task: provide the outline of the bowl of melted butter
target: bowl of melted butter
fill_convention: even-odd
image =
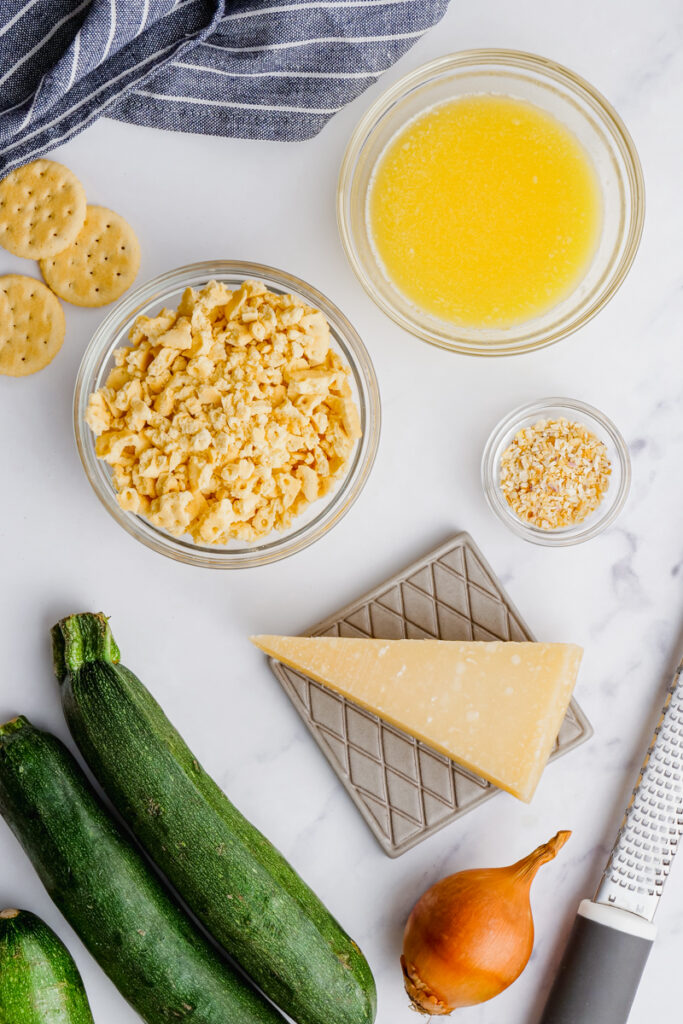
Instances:
[[[620,286],[635,256],[642,231],[644,212],[644,184],[636,148],[618,115],[594,88],[566,68],[533,55],[510,51],[477,50],[440,58],[405,76],[376,102],[359,124],[349,144],[341,170],[338,197],[338,220],[342,241],[352,267],[369,294],[392,319],[426,341],[464,353],[483,355],[513,354],[543,347],[568,335],[597,313]]]

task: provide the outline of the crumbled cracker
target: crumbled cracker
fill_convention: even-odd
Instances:
[[[605,444],[581,424],[562,418],[556,420],[543,420],[519,431],[501,457],[500,487],[509,505],[521,520],[544,530],[553,530],[578,524],[587,518],[599,505],[608,489],[611,468]]]
[[[177,311],[163,310],[156,318],[138,317],[130,332],[131,347],[118,350],[105,386],[89,397],[86,420],[97,438],[96,454],[111,465],[120,505],[175,535],[190,534],[197,543],[225,544],[233,539],[256,540],[275,530],[285,530],[311,503],[328,493],[335,480],[344,474],[361,431],[347,367],[330,345],[330,329],[324,315],[295,296],[270,293],[261,282],[247,281],[235,292],[212,281],[202,291],[187,290]]]

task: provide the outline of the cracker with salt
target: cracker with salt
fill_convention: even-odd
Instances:
[[[62,346],[65,332],[65,317],[58,299],[43,283],[33,278],[20,275],[8,275],[0,277],[0,374],[16,377],[33,374],[50,363]]]
[[[119,298],[133,283],[140,265],[140,247],[136,236],[129,224],[119,215],[103,207],[88,206],[84,225],[72,245],[55,256],[40,261],[40,268],[46,282],[55,293],[70,303],[80,306],[93,307],[105,305]]]
[[[85,221],[86,213],[86,196],[82,185],[70,170],[57,162],[40,159],[13,171],[0,182],[0,244],[16,256],[35,259],[47,258],[55,255],[67,247],[75,240]]]

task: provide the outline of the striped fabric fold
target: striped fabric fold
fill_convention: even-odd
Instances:
[[[292,141],[314,137],[336,111],[355,98],[406,52],[445,13],[447,0],[148,0],[0,0],[0,171],[5,172],[66,141],[101,115],[150,127],[244,138]]]

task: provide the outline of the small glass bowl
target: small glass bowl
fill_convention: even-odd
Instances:
[[[645,203],[643,175],[635,146],[621,119],[603,96],[574,72],[545,58],[513,50],[479,49],[443,56],[409,73],[382,95],[365,114],[352,135],[341,166],[337,198],[337,216],[342,243],[351,266],[368,294],[389,317],[402,327],[432,344],[463,353],[483,356],[510,355],[534,350],[558,341],[588,322],[610,299],[622,283],[634,259],[642,233]],[[388,144],[412,119],[437,104],[473,94],[501,94],[525,100],[552,115],[572,131],[593,161],[602,192],[603,224],[597,249],[589,268],[569,295],[544,314],[506,328],[482,328],[462,326],[443,321],[416,307],[392,284],[376,256],[367,217],[367,204],[374,171]]]
[[[357,332],[337,307],[314,287],[283,271],[253,263],[236,261],[213,261],[193,264],[165,273],[134,290],[115,306],[98,328],[85,353],[78,372],[74,398],[74,427],[77,446],[86,474],[98,497],[117,522],[134,538],[154,550],[178,561],[202,567],[228,569],[264,565],[300,551],[318,539],[339,522],[358,497],[369,476],[378,447],[381,417],[379,391],[373,366],[367,351]],[[351,385],[360,416],[362,432],[345,475],[327,496],[314,503],[298,517],[290,530],[272,534],[253,544],[236,541],[228,546],[201,545],[186,537],[174,537],[135,514],[122,510],[117,501],[108,464],[96,457],[94,435],[84,420],[89,395],[103,385],[112,366],[114,349],[128,345],[128,333],[136,317],[142,314],[155,315],[163,306],[176,308],[186,287],[200,288],[213,279],[235,288],[246,279],[261,279],[272,292],[298,294],[310,305],[322,311],[330,323],[332,344],[351,369]]]
[[[481,477],[485,496],[491,509],[514,533],[526,540],[543,546],[562,547],[583,542],[597,535],[613,523],[623,508],[629,492],[631,479],[631,468],[629,452],[623,437],[612,422],[596,408],[578,400],[563,398],[546,398],[517,408],[503,418],[495,428],[487,441],[482,458]],[[521,520],[508,504],[500,486],[501,457],[518,431],[545,419],[563,418],[582,424],[605,444],[611,467],[608,489],[597,509],[581,522],[573,526],[548,531]]]

